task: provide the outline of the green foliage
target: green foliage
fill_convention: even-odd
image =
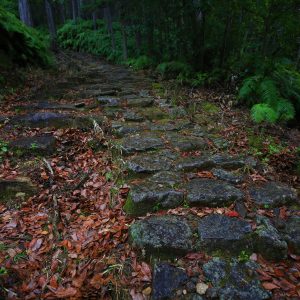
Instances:
[[[0,66],[5,67],[9,67],[10,65],[15,63],[21,65],[30,64],[47,66],[51,61],[50,56],[47,50],[47,46],[45,42],[41,37],[37,31],[26,26],[13,15],[0,6],[0,42],[3,46],[0,51]]]
[[[58,44],[63,48],[67,48],[78,51],[87,52],[93,54],[99,55],[106,58],[111,61],[122,62],[122,49],[121,42],[122,38],[121,33],[120,24],[116,22],[113,24],[114,30],[114,34],[116,45],[115,51],[112,51],[111,40],[110,36],[107,31],[106,25],[102,20],[98,20],[97,23],[98,29],[94,31],[92,21],[85,21],[81,20],[77,22],[69,21],[62,26],[58,31]]]
[[[2,161],[3,157],[8,151],[8,143],[4,141],[0,140],[0,162]]]
[[[177,61],[173,61],[169,62],[166,62],[162,63],[157,66],[156,71],[165,78],[169,79],[171,78],[175,78],[180,74],[182,74],[184,76],[188,76],[191,74],[192,70],[191,66],[185,63]]]
[[[299,114],[300,110],[300,73],[295,70],[292,66],[281,63],[276,63],[274,66],[274,70],[271,71],[266,68],[264,73],[257,74],[246,78],[243,83],[239,91],[239,98],[252,105],[251,114],[253,120],[258,123],[265,122],[273,123],[281,121],[288,121],[294,119],[297,113]]]
[[[131,67],[135,70],[140,70],[147,69],[153,66],[154,64],[154,60],[149,57],[145,55],[141,56],[140,56],[137,58],[130,59],[126,62],[126,66],[127,65]]]
[[[271,108],[269,104],[264,103],[260,103],[253,106],[251,110],[251,116],[254,122],[259,123],[266,121],[272,123],[276,122],[277,118],[277,113]]]
[[[191,81],[193,87],[201,87],[205,85],[207,81],[208,77],[208,74],[207,73],[197,72],[195,75],[194,79],[192,81],[192,83]]]
[[[239,255],[238,258],[239,262],[246,262],[250,260],[250,253],[249,255],[248,251],[242,250]]]

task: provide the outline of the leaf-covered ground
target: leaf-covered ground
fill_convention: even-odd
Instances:
[[[105,119],[104,126],[80,129],[72,128],[32,128],[21,126],[7,127],[8,121],[3,121],[0,135],[1,143],[0,178],[8,180],[27,176],[38,188],[38,192],[27,200],[20,194],[13,205],[0,204],[0,275],[1,297],[11,299],[112,299],[131,299],[151,299],[152,264],[143,257],[143,253],[132,248],[128,240],[128,228],[134,220],[124,214],[123,207],[129,188],[122,179],[126,172],[121,158],[115,155],[118,150],[112,140],[110,119]],[[201,118],[202,125],[212,129],[219,128],[221,137],[230,143],[229,154],[247,153],[257,157],[269,165],[259,172],[252,173],[250,177],[253,182],[266,181],[265,177],[277,179],[299,189],[299,178],[296,173],[297,149],[300,145],[300,135],[297,129],[285,129],[278,126],[255,126],[250,122],[247,110],[234,107],[234,97],[225,93],[206,90],[192,91],[182,88],[174,88],[171,83],[159,83],[151,84],[151,93],[158,98],[168,97],[189,111],[191,121]],[[59,104],[77,104],[89,109],[71,111],[73,115],[79,117],[103,114],[102,108],[93,105],[93,98],[81,96],[76,97],[76,87],[81,83],[75,82],[65,89],[63,96],[57,96],[58,83],[71,82],[70,78],[86,74],[92,78],[93,66],[103,63],[93,57],[60,54],[58,61],[58,70],[32,70],[28,72],[25,85],[3,99],[1,103],[1,115],[9,118],[26,112],[27,107],[37,100],[42,100],[45,96]],[[290,252],[288,260],[277,263],[267,261],[254,252],[249,259],[256,261],[262,266],[259,272],[264,288],[272,292],[274,299],[291,298],[300,298],[300,257]],[[56,140],[56,152],[50,155],[21,155],[10,149],[6,142],[25,136],[36,136],[43,133],[52,133]],[[214,213],[235,217],[239,214],[231,206],[226,208],[196,208],[184,207],[152,213],[158,215],[170,214],[203,216]],[[191,253],[176,262],[187,271],[188,276],[204,277],[200,265],[210,259],[205,253]],[[282,206],[278,212],[267,207],[257,210],[255,214],[273,217],[278,214],[279,220],[284,221],[291,213],[300,214]],[[210,178],[214,175],[207,170],[192,175],[201,178]],[[182,156],[202,154],[195,152],[183,152]],[[115,73],[118,68],[111,65],[111,70]],[[250,212],[252,207],[249,201],[247,208]],[[215,143],[210,147],[214,151]],[[144,74],[136,74],[142,78]]]

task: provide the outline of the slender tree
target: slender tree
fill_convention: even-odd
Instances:
[[[19,13],[21,21],[28,26],[32,27],[33,25],[32,19],[31,12],[28,0],[19,0],[18,3],[19,9]]]
[[[55,49],[56,47],[56,27],[53,15],[52,3],[50,1],[52,0],[45,0],[45,8],[47,19],[48,26],[51,38],[52,48]]]

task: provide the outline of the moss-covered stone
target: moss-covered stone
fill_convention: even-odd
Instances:
[[[204,138],[199,137],[195,137],[186,135],[184,135],[177,133],[167,133],[166,138],[170,146],[171,146],[175,149],[180,149],[178,150],[182,151],[203,150],[208,148],[208,145]]]
[[[25,178],[21,177],[23,178],[18,178],[10,180],[0,180],[0,202],[4,203],[7,207],[12,208],[17,207],[25,200],[29,197],[33,195],[37,192],[37,188],[31,182],[28,178]]]
[[[153,106],[154,107],[150,107],[139,110],[139,113],[145,118],[151,121],[153,120],[168,119],[169,117],[169,115],[161,109],[157,107]]]
[[[46,135],[42,135],[31,137],[26,137],[18,139],[10,143],[9,146],[12,150],[23,155],[48,155],[54,152],[55,148],[56,140],[52,134],[44,134]]]
[[[128,198],[124,207],[125,213],[132,215],[140,215],[162,209],[173,208],[178,206],[182,203],[184,199],[184,195],[183,191],[177,190],[168,184],[160,184],[148,180],[132,186]]]
[[[167,171],[173,168],[173,164],[178,155],[168,150],[159,151],[152,153],[140,154],[128,160],[127,165],[129,171],[135,174],[140,173],[145,173],[149,174],[160,171]]]
[[[190,206],[198,206],[219,207],[229,205],[236,201],[243,201],[244,197],[245,197],[243,192],[235,187],[227,183],[218,180],[206,179],[193,179],[186,185],[187,195],[187,200]]]
[[[204,102],[201,104],[201,108],[205,113],[214,114],[220,112],[220,108],[216,105],[214,103],[208,102]]]
[[[243,220],[222,215],[209,215],[199,221],[199,225],[198,229],[200,248],[202,250],[208,251],[209,253],[213,253],[215,251],[229,252],[231,254],[237,254],[246,249],[252,248],[252,244],[251,237],[252,229],[250,223]]]
[[[262,288],[256,271],[259,267],[258,265],[252,262],[240,262],[236,259],[226,261],[217,257],[203,265],[204,274],[207,281],[211,282],[212,286],[209,290],[207,294],[214,295],[214,298],[221,299],[229,299],[252,300],[262,300],[270,298],[271,294]]]
[[[173,216],[164,216],[158,217],[154,216],[147,219],[141,220],[131,225],[129,232],[130,234],[130,239],[134,247],[141,249],[145,249],[147,255],[163,253],[175,256],[179,254],[187,253],[193,249],[192,240],[192,232],[188,224],[184,218]]]
[[[283,205],[294,204],[299,203],[299,201],[296,191],[284,184],[277,182],[269,182],[259,186],[254,186],[249,189],[250,196],[256,204],[263,206],[267,205],[270,207],[278,207]]]
[[[270,220],[265,217],[259,216],[257,219],[257,224],[258,224],[257,228],[254,233],[253,237],[254,245],[254,249],[259,253],[263,255],[266,259],[273,260],[281,260],[287,258],[287,243],[280,237],[279,233],[276,228],[272,225]]]
[[[138,152],[142,152],[147,151],[156,150],[160,149],[164,147],[164,142],[162,138],[159,135],[151,133],[146,133],[144,134],[138,134],[129,136],[122,139],[121,144],[122,149],[125,155],[126,154],[132,154]]]

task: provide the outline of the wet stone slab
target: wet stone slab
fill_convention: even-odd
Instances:
[[[88,117],[74,117],[70,115],[51,112],[37,112],[15,117],[10,121],[9,125],[21,126],[27,126],[33,128],[44,128],[48,127],[59,128],[72,128],[87,129],[92,127],[92,120]]]
[[[285,227],[281,232],[283,237],[286,241],[294,254],[300,255],[300,216],[291,216],[285,223]]]
[[[123,117],[125,121],[136,122],[143,122],[145,119],[142,115],[136,112],[131,110],[128,110],[123,113]]]
[[[207,143],[203,138],[193,137],[176,133],[170,133],[165,136],[170,146],[181,151],[204,150],[203,149],[209,148]]]
[[[250,158],[233,157],[228,155],[205,155],[201,156],[191,157],[184,158],[178,161],[176,167],[177,170],[187,171],[204,170],[210,170],[213,168],[221,168],[227,170],[236,170],[243,167],[248,166],[252,168],[256,167],[257,162],[254,159]]]
[[[102,96],[97,98],[97,102],[102,106],[111,107],[119,107],[123,105],[123,100],[121,98],[117,97]]]
[[[241,173],[227,171],[223,169],[219,169],[216,168],[212,169],[212,174],[217,178],[221,180],[226,181],[233,184],[239,184],[243,182],[244,178],[244,176],[240,174]]]
[[[124,154],[132,154],[136,152],[142,152],[146,151],[162,149],[164,146],[164,142],[162,138],[157,135],[153,134],[147,134],[138,134],[130,136],[127,137],[122,140],[121,145]]]
[[[151,97],[142,97],[140,98],[135,98],[127,99],[126,102],[126,106],[129,107],[147,107],[151,106],[154,102],[154,99]]]
[[[162,109],[155,106],[151,107],[148,107],[140,109],[138,109],[138,111],[142,116],[143,114],[144,118],[151,121],[156,120],[168,119],[170,116],[163,110]]]
[[[205,179],[193,179],[186,185],[187,195],[187,200],[190,205],[195,206],[221,207],[224,206],[229,205],[236,201],[244,201],[244,193],[240,190],[228,183],[219,180]]]
[[[18,139],[10,143],[9,142],[9,147],[15,151],[19,152],[16,154],[21,155],[33,155],[37,154],[42,155],[54,153],[55,149],[56,140],[52,134],[43,134],[45,135],[41,135],[32,137],[26,137]]]
[[[172,256],[186,253],[192,250],[192,232],[187,222],[182,217],[170,216],[155,216],[142,220],[138,221],[131,225],[130,230],[130,238],[134,247],[141,249],[145,249],[147,255],[156,254],[166,254]]]
[[[252,230],[251,226],[247,221],[241,220],[237,218],[233,218],[223,215],[210,215],[205,217],[199,221],[198,231],[200,242],[200,249],[210,252],[217,251],[219,250],[237,254],[244,250],[248,249],[251,245],[251,236]]]
[[[219,258],[214,258],[214,259],[203,265],[204,274],[207,281],[211,282],[212,286],[207,292],[207,297],[215,299],[229,299],[252,300],[262,300],[271,298],[271,294],[262,288],[256,271],[259,267],[258,265],[252,262],[240,262],[236,259],[231,259],[230,261],[226,261]]]
[[[163,209],[173,208],[178,206],[183,203],[184,197],[184,191],[178,190],[166,183],[157,183],[150,180],[145,181],[140,183],[132,186],[127,200],[124,209],[127,214],[134,215],[142,215],[148,212],[154,212],[158,210]]]
[[[176,120],[162,119],[164,120],[159,120],[150,124],[150,130],[155,131],[177,131],[187,127],[191,124],[190,123],[188,120]]]
[[[288,249],[287,244],[280,235],[276,228],[273,225],[267,217],[259,216],[257,218],[257,227],[254,234],[253,239],[254,247],[255,251],[262,254],[266,259],[279,261],[286,258]]]
[[[167,185],[171,187],[178,186],[183,183],[183,179],[180,173],[177,172],[177,173],[170,171],[162,171],[155,174],[151,177],[148,180],[154,183],[163,184]]]
[[[298,199],[296,191],[284,184],[276,182],[269,182],[262,185],[263,186],[252,187],[249,189],[250,197],[256,204],[261,205],[266,205],[272,207],[277,207],[290,204],[299,204],[299,199]]]
[[[7,207],[11,208],[18,207],[20,203],[27,199],[29,197],[33,195],[37,192],[37,189],[35,185],[31,182],[29,178],[25,178],[23,177],[21,178],[17,178],[9,180],[0,179],[0,203],[4,203]]]
[[[145,131],[145,130],[149,129],[149,125],[145,123],[127,122],[113,122],[112,125],[113,133],[117,134],[116,135],[121,137],[129,134],[133,134]]]
[[[167,150],[157,152],[148,154],[141,154],[134,157],[128,160],[127,165],[127,167],[130,172],[137,173],[152,173],[164,170],[166,171],[170,170],[173,166],[174,161],[178,156],[178,155]]]
[[[181,269],[166,263],[160,263],[155,265],[153,275],[153,284],[152,282],[153,290],[152,299],[154,300],[175,299],[177,290],[184,287],[184,284],[188,281],[188,277],[185,271]]]

